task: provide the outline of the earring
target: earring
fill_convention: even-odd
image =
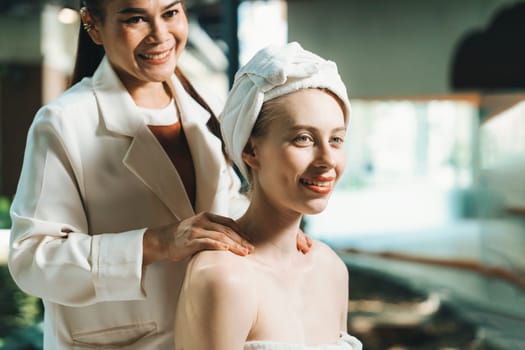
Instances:
[[[94,28],[93,24],[84,22],[82,25],[84,30],[87,32],[88,32]],[[86,7],[82,7],[80,10],[80,15],[82,18],[83,21],[88,14],[88,11]]]
[[[83,23],[83,29],[87,32],[88,32],[94,28],[93,24],[85,23]]]

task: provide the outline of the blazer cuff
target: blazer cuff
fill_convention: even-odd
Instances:
[[[143,238],[146,228],[130,231],[115,234],[102,234],[93,236],[92,252],[94,280],[95,288],[98,300],[105,301],[141,300],[145,298],[145,294],[142,286]]]

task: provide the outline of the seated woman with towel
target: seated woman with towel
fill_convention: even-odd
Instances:
[[[177,308],[175,328],[176,349],[193,350],[318,349],[351,350],[362,349],[361,343],[347,332],[348,272],[345,265],[332,249],[320,242],[315,242],[307,255],[297,251],[295,240],[303,214],[317,214],[326,207],[330,194],[341,175],[345,165],[344,141],[350,110],[346,89],[334,63],[305,50],[296,42],[282,47],[269,47],[260,51],[238,72],[221,117],[221,128],[228,153],[250,184],[251,203],[246,213],[236,221],[256,248],[250,256],[241,257],[226,251],[204,251],[195,255],[189,263]]]

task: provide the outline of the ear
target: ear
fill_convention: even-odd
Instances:
[[[87,33],[90,37],[93,42],[98,45],[102,45],[103,43],[99,29],[100,23],[91,15],[86,7],[82,7],[80,11],[81,20],[81,24],[83,28]]]
[[[247,143],[242,153],[242,158],[245,163],[252,169],[257,169],[259,166],[259,162],[257,156],[257,150],[256,145],[253,139],[251,138],[250,138]]]

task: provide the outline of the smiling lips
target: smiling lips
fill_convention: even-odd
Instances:
[[[147,53],[139,54],[140,57],[150,62],[151,63],[157,64],[164,63],[169,57],[172,52],[172,48],[168,50],[164,51],[159,51],[151,53]]]
[[[334,178],[332,177],[320,177],[316,179],[300,179],[300,183],[305,186],[309,189],[317,193],[322,194],[327,194],[332,190]]]

